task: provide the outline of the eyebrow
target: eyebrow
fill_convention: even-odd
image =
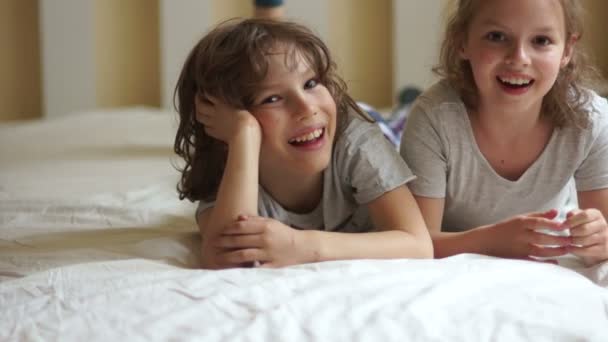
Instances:
[[[481,23],[481,26],[495,26],[503,28],[507,28],[507,27],[491,19],[487,19]],[[543,33],[559,31],[555,28],[550,26],[545,26],[543,27],[536,28],[532,31],[537,32],[545,32]]]
[[[309,68],[305,70],[307,71],[299,72],[295,70],[292,72],[296,72],[298,75],[307,80],[311,77],[317,77],[317,73],[313,70]],[[271,83],[263,81],[258,84],[258,88],[259,87],[267,89],[272,88],[279,87],[283,84],[282,81]]]
[[[492,19],[487,19],[481,22],[481,26],[498,26],[503,27],[505,26],[497,22]]]

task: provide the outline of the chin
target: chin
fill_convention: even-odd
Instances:
[[[300,160],[300,162],[296,163],[297,165],[295,169],[297,173],[309,175],[321,173],[325,171],[329,167],[330,157],[324,158],[317,158],[319,159],[304,161],[306,160]]]

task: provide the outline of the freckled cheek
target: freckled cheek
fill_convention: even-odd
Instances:
[[[278,116],[272,115],[265,115],[257,115],[256,118],[260,125],[262,132],[263,139],[266,140],[279,134],[281,130],[281,120]]]
[[[478,62],[483,65],[485,66],[489,66],[495,64],[501,60],[501,54],[498,53],[494,51],[485,50],[485,51],[480,52],[478,56]]]
[[[262,127],[270,126],[277,122],[277,119],[272,116],[266,115],[257,115],[256,118]]]
[[[489,73],[493,72],[493,68],[500,62],[500,55],[495,51],[490,50],[486,49],[477,49],[474,54],[469,54],[469,61],[471,65],[474,76],[477,82],[485,80]]]
[[[470,60],[473,71],[473,75],[477,84],[483,83],[487,82],[488,76],[492,74],[494,70],[494,66],[499,63],[499,58],[497,53],[489,51],[481,51],[473,56],[472,55]]]
[[[331,137],[335,136],[335,134],[337,123],[338,118],[337,117],[337,108],[335,104],[335,103],[332,98],[332,101],[325,107],[328,108],[329,122],[327,122],[331,125],[329,127],[330,131],[327,133],[330,133]]]
[[[559,54],[551,54],[553,55],[546,56],[543,58],[539,58],[537,64],[540,69],[547,71],[554,72],[558,72],[561,66],[561,55]]]

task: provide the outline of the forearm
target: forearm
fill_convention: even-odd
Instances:
[[[579,208],[586,212],[582,217],[580,212],[576,215],[576,210],[568,215],[567,224],[571,225],[570,234],[579,236],[580,245],[593,246],[586,251],[578,249],[571,252],[579,256],[585,265],[590,266],[608,260],[608,229],[606,226],[606,220],[608,217],[608,188],[588,191],[578,191],[577,196]],[[595,239],[591,236],[603,236],[605,238]],[[598,210],[598,216],[591,211]],[[587,232],[585,232],[585,226],[589,227]],[[597,249],[597,252],[591,252],[592,249]],[[584,224],[585,220],[589,223]]]
[[[485,232],[483,227],[477,228],[461,232],[435,232],[430,234],[433,241],[434,254],[435,258],[441,258],[463,253],[471,253],[491,255],[491,254],[487,247],[487,245],[484,241]]]
[[[308,262],[351,259],[379,259],[402,258],[433,258],[432,252],[431,243],[426,237],[418,237],[412,234],[398,230],[364,233],[344,233],[317,231],[311,230],[309,231],[303,231],[305,242],[300,245],[307,249],[305,253],[309,258]]]
[[[206,233],[216,233],[227,224],[236,220],[239,215],[257,215],[258,195],[259,161],[260,139],[255,134],[246,131],[238,136],[229,146],[226,165],[218,191],[214,208],[205,227]]]

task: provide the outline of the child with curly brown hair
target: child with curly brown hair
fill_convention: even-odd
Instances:
[[[202,259],[204,268],[222,268],[255,265],[274,267],[327,260],[363,258],[432,258],[432,243],[420,212],[406,184],[415,177],[376,125],[364,119],[365,115],[346,92],[346,86],[336,73],[335,64],[326,45],[308,29],[295,23],[258,19],[227,21],[210,32],[195,46],[186,61],[176,88],[180,121],[175,143],[176,153],[186,161],[178,188],[181,197],[200,202],[196,215],[202,238]]]

